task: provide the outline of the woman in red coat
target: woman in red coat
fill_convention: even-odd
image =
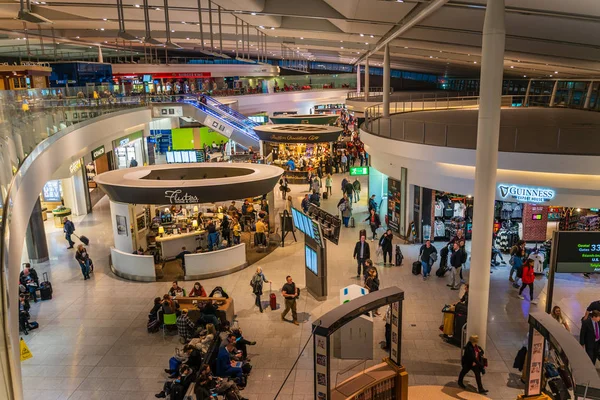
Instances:
[[[537,304],[537,302],[534,298],[534,292],[533,294],[535,277],[534,270],[534,260],[528,259],[522,267],[522,285],[519,291],[519,299],[524,300],[522,293],[527,285],[529,286],[530,292],[530,300],[532,304]]]

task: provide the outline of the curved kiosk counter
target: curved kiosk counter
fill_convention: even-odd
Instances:
[[[283,173],[282,169],[274,166],[259,164],[216,163],[212,164],[188,164],[184,167],[175,164],[138,167],[107,172],[96,177],[95,181],[110,199],[111,218],[113,223],[114,246],[111,250],[111,269],[116,275],[125,279],[140,281],[156,281],[161,275],[165,262],[174,260],[184,247],[193,253],[185,255],[182,265],[185,279],[194,280],[226,275],[248,266],[245,243],[208,252],[207,233],[201,226],[207,220],[213,221],[218,228],[222,214],[206,212],[204,204],[260,196],[271,192]],[[210,249],[222,247],[217,244]],[[139,248],[143,249],[139,253],[134,251]]]
[[[337,114],[332,115],[330,114],[290,114],[288,115],[284,114],[270,117],[270,120],[275,124],[301,124],[324,125],[331,125],[335,123],[339,117]]]

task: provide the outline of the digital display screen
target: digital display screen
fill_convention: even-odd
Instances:
[[[556,267],[556,272],[563,273],[587,273],[600,272],[600,232],[559,232]]]
[[[143,82],[148,82],[146,83],[152,82],[152,76],[150,75],[143,75]]]
[[[294,226],[306,235],[317,242],[321,247],[323,246],[321,230],[319,223],[313,220],[308,216],[299,210],[292,208],[292,215],[294,223]]]
[[[166,153],[167,163],[174,163],[175,161],[174,157],[174,153],[172,152],[168,152]]]
[[[189,156],[189,152],[185,151],[183,151],[182,153],[181,151],[182,161],[185,163],[189,163],[190,161]]]
[[[542,214],[532,214],[532,220],[542,220]]]
[[[182,156],[180,152],[174,152],[175,163],[182,163]]]
[[[189,151],[189,158],[190,162],[194,162],[193,163],[197,162],[197,153],[194,151]]]
[[[305,245],[305,258],[306,268],[316,275],[318,275],[318,270],[317,255],[316,251],[309,247],[310,246]]]

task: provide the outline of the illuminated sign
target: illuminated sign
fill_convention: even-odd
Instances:
[[[498,188],[501,198],[507,200],[515,200],[520,202],[533,203],[540,203],[552,200],[555,196],[555,191],[551,189],[520,186],[516,185],[499,184]]]
[[[600,272],[600,232],[558,232],[558,242],[556,266],[556,272],[561,273],[587,273]]]
[[[350,167],[350,172],[349,170],[350,176],[361,176],[368,175],[369,173],[369,167],[365,166],[366,167]]]
[[[165,191],[165,196],[171,204],[192,204],[199,203],[198,197],[191,195],[187,193],[183,193],[180,189],[178,190],[169,190]]]
[[[105,148],[103,144],[102,146],[101,146],[97,148],[92,151],[92,159],[95,160],[105,154]]]
[[[76,173],[82,166],[82,164],[81,159],[78,159],[69,166],[69,170],[71,174],[72,175]]]

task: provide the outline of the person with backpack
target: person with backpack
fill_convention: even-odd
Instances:
[[[391,230],[392,229],[388,229],[382,236],[379,242],[383,254],[384,266],[387,265],[387,257],[389,254],[389,261],[391,267],[392,263],[392,259],[393,239],[393,234]]]
[[[349,201],[348,197],[345,193],[343,197],[340,201],[339,201],[337,206],[342,216],[342,220],[345,227],[348,228],[348,225],[352,212],[351,202]]]
[[[361,185],[360,181],[357,179],[359,178],[355,178],[355,180],[352,184],[354,189],[355,202],[358,203],[360,199]]]
[[[437,249],[432,245],[430,240],[426,240],[425,244],[421,246],[420,251],[419,261],[420,261],[422,265],[423,275],[423,280],[426,280],[430,275],[431,267],[433,263],[432,260],[432,255],[435,254],[437,255]]]
[[[345,177],[344,177],[341,183],[341,189],[343,194],[346,193],[345,190],[346,185],[348,182],[347,178]]]
[[[453,245],[453,250],[452,254],[450,258],[450,264],[452,268],[452,280],[450,284],[446,284],[453,290],[459,290],[461,284],[460,279],[460,272],[466,256],[465,250],[461,248],[459,243],[455,242]]]
[[[64,224],[63,231],[65,234],[65,238],[69,244],[69,247],[66,249],[70,249],[74,248],[75,241],[74,243],[70,236],[74,233],[75,229],[74,223],[67,218],[69,217],[64,217],[63,222]]]
[[[373,208],[377,213],[377,205],[375,199],[376,197],[373,193],[370,198],[368,202],[368,209],[369,213]]]
[[[377,237],[377,232],[376,234],[377,229],[381,226],[381,222],[379,216],[374,209],[371,209],[370,212],[369,216],[364,221],[368,221],[372,232],[372,241],[374,241]]]
[[[510,251],[510,255],[509,264],[511,265],[511,269],[509,275],[509,282],[515,283],[518,279],[519,270],[523,264],[523,260],[525,256],[525,248],[526,242],[523,240],[519,240],[516,245],[512,247]],[[518,275],[516,280],[512,277],[515,272]]]
[[[252,278],[250,282],[250,286],[252,287],[253,293],[255,296],[255,305],[259,307],[260,312],[263,313],[263,310],[260,296],[264,293],[262,291],[263,287],[263,283],[270,283],[266,278],[262,271],[262,267],[258,266],[255,273]]]
[[[344,191],[345,193],[348,197],[350,201],[351,203],[352,201],[352,200],[354,192],[354,187],[352,183],[348,181],[347,180],[346,186],[345,184]]]
[[[522,285],[519,291],[519,298],[522,300],[526,299],[522,296],[523,290],[524,292],[525,287],[529,286],[530,296],[530,304],[537,304],[537,300],[534,299],[534,283],[535,279],[534,266],[534,260],[528,259],[522,267]]]

